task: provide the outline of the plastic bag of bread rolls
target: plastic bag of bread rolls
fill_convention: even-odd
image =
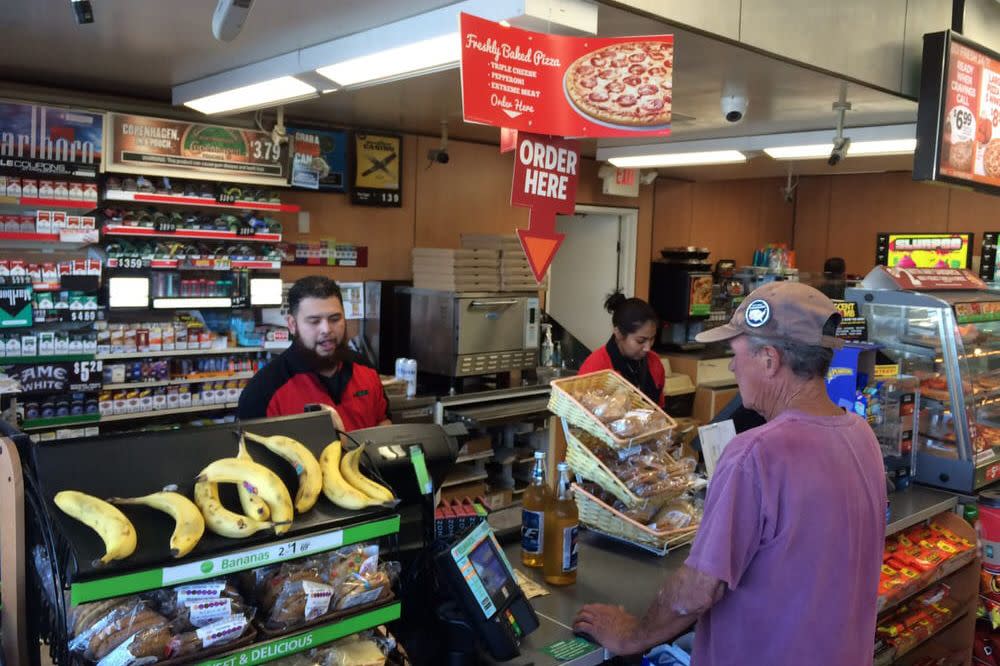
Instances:
[[[107,664],[117,663],[130,664],[144,658],[162,659],[165,655],[167,643],[171,636],[168,619],[151,609],[146,602],[135,595],[86,605],[77,608],[74,613],[74,635],[68,646],[71,651],[99,663],[108,658]]]
[[[250,608],[238,613],[233,613],[204,626],[176,633],[167,643],[167,659],[179,659],[215,647],[226,645],[235,641],[247,634],[250,629],[250,621],[254,614],[254,609]]]

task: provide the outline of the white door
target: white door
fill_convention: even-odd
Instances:
[[[551,265],[547,310],[554,319],[592,351],[605,344],[611,333],[611,319],[603,305],[605,298],[619,286],[619,243],[621,232],[620,215],[588,213],[557,217],[557,231],[567,234]]]

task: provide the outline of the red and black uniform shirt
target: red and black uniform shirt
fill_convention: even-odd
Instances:
[[[345,361],[333,376],[327,377],[314,372],[294,345],[269,363],[252,378],[241,394],[238,407],[238,419],[248,419],[302,414],[308,404],[326,404],[334,407],[340,416],[347,432],[375,426],[388,418],[388,402],[379,376],[375,370],[356,361]]]
[[[664,404],[665,369],[662,362],[657,354],[651,351],[647,353],[646,358],[642,361],[632,361],[623,357],[618,349],[613,336],[607,344],[591,353],[578,370],[580,375],[596,372],[602,370],[614,370],[624,378],[643,392],[654,402],[662,408]]]

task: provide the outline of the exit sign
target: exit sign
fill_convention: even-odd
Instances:
[[[603,178],[603,193],[610,195],[637,197],[639,193],[639,170],[636,168],[619,168],[615,167],[613,174]]]

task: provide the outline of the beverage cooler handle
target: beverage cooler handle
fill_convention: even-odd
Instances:
[[[470,309],[495,307],[498,306],[508,306],[515,305],[519,302],[513,298],[509,300],[491,301],[484,301],[474,300],[469,304]]]

